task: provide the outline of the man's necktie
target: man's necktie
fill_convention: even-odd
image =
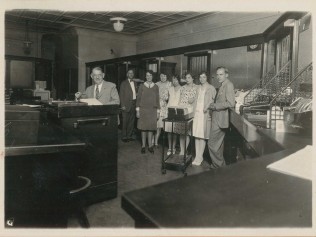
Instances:
[[[97,85],[96,88],[95,95],[96,99],[99,99],[99,89]]]

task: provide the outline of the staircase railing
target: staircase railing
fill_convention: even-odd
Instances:
[[[290,81],[291,73],[291,61],[288,61],[281,69],[278,73],[267,82],[265,84],[262,88],[261,92],[257,94],[254,98],[253,102],[269,102],[271,98],[273,98],[278,92],[282,90],[284,86],[286,86]]]
[[[288,106],[298,98],[300,97],[305,98],[312,98],[313,91],[312,88],[312,71],[313,67],[311,63],[305,67],[291,80],[285,85],[282,88],[272,99],[270,102],[269,124],[271,128],[272,121],[275,121],[279,119],[283,119],[283,107]]]
[[[262,91],[262,88],[266,82],[270,81],[270,79],[274,77],[275,73],[275,67],[274,67],[267,73],[266,74],[264,78],[261,78],[261,80],[251,88],[249,92],[245,95],[244,100],[244,104],[246,105],[253,101],[256,96]]]

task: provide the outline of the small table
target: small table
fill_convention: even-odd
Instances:
[[[166,169],[171,170],[182,171],[185,176],[187,176],[186,169],[192,162],[192,154],[188,155],[187,153],[187,149],[185,149],[184,154],[184,155],[173,154],[174,152],[172,148],[171,153],[171,154],[165,157],[164,146],[162,148],[162,165],[161,170],[162,174],[166,174]],[[189,132],[192,128],[193,118],[183,119],[184,120],[177,119],[173,119],[165,118],[167,119],[163,119],[164,125],[164,131],[165,129],[165,123],[167,122],[171,122],[172,126],[172,143],[171,143],[173,148],[174,124],[175,123],[184,123],[185,125],[185,129],[184,136],[190,136]],[[164,133],[163,136],[163,144],[164,144],[166,133]],[[186,148],[186,138],[185,141],[184,147]],[[192,142],[191,144],[191,152],[192,150]]]

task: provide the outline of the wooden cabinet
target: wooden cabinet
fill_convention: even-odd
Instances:
[[[117,141],[118,137],[118,132],[117,128],[118,124],[118,105],[103,105],[97,106],[77,105],[71,106],[68,104],[63,105],[62,103],[57,106],[52,105],[49,113],[49,117],[65,130],[87,144],[85,152],[83,154],[83,166],[81,175],[88,177],[92,183],[88,190],[87,198],[89,203],[93,203],[117,197],[117,153],[118,145]]]

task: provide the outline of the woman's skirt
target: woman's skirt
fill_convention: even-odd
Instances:
[[[137,128],[141,130],[150,130],[155,131],[157,128],[157,108],[144,108],[140,107],[140,117],[138,120],[137,124]]]
[[[208,114],[204,114],[202,110],[201,112],[198,111],[197,110],[194,116],[192,128],[192,135],[195,137],[203,139],[209,139],[210,130],[211,126],[211,117],[208,117]]]

